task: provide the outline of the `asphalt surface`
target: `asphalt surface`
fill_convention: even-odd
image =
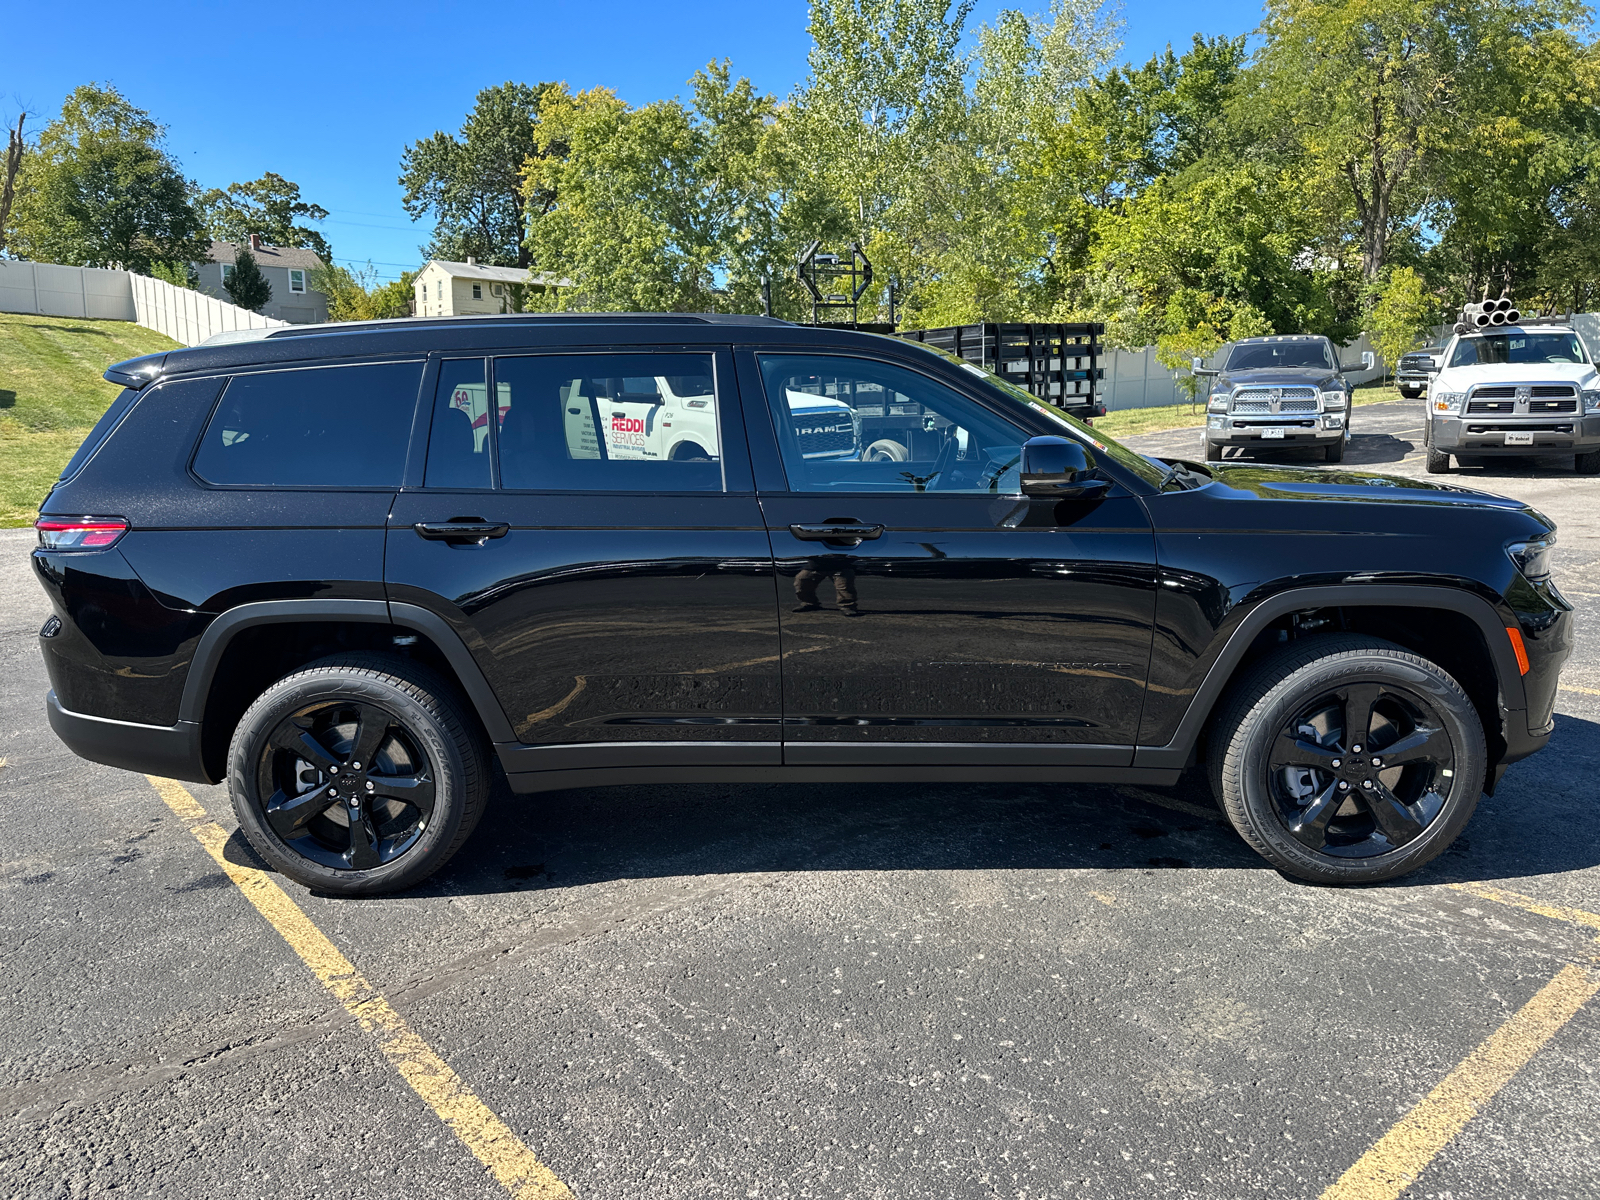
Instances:
[[[1595,931],[1450,887],[1485,884],[1590,912],[1600,911],[1600,643],[1600,480],[1507,464],[1454,478],[1530,500],[1562,524],[1555,576],[1580,610],[1579,643],[1549,750],[1513,768],[1449,853],[1392,886],[1341,891],[1304,886],[1272,872],[1221,821],[1207,793],[1078,786],[659,786],[498,798],[472,843],[431,883],[399,897],[347,901],[285,889],[439,1056],[579,1197],[1315,1197],[1566,964],[1595,965]],[[47,608],[26,564],[32,532],[0,533],[0,835],[5,1005],[0,1011],[0,1196],[501,1197],[505,1194],[210,858],[144,778],[76,760],[48,732],[35,634]],[[1600,1196],[1593,1095],[1600,1045],[1599,999],[1573,1017],[1428,1166],[1408,1197]],[[1420,474],[1418,404],[1357,408],[1349,464]],[[1195,455],[1192,430],[1136,439],[1142,449]],[[234,826],[223,788],[191,788],[226,829]],[[235,835],[228,859],[254,862]]]

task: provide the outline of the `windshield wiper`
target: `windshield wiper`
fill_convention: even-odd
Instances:
[[[1158,485],[1158,494],[1165,491],[1170,484],[1178,482],[1190,473],[1187,467],[1180,462],[1171,464]],[[1192,485],[1185,482],[1181,490],[1188,490]]]

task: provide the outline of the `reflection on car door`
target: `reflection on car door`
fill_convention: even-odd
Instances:
[[[1155,593],[1153,532],[1141,502],[1118,487],[1099,501],[1034,502],[1018,496],[1017,464],[1027,432],[976,401],[908,367],[846,356],[740,353],[745,388],[767,396],[778,453],[756,459],[782,463],[782,476],[763,466],[762,505],[776,556],[782,607],[786,763],[932,762],[1125,764],[1131,761],[1148,668]],[[836,441],[849,426],[853,442],[821,451],[807,440],[817,423],[796,409],[797,392],[849,415],[830,419]],[[828,538],[830,522],[846,532]]]
[[[703,756],[722,763],[777,763],[780,713],[778,642],[773,573],[736,408],[729,407],[731,358],[726,352],[516,355],[442,363],[425,486],[401,494],[390,523],[387,572],[391,599],[426,604],[452,622],[476,654],[523,744],[525,770],[671,762],[671,743],[698,743]],[[500,419],[481,447],[466,417],[451,418],[452,396],[491,383],[497,391]],[[698,453],[671,458],[676,442],[662,437],[694,399],[704,402],[686,427],[702,439]],[[448,522],[469,517],[493,528],[481,537],[450,538]],[[647,426],[648,456],[633,437],[635,420]]]

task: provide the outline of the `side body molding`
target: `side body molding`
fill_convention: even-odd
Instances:
[[[1452,587],[1373,584],[1299,588],[1286,591],[1258,602],[1236,626],[1195,694],[1172,740],[1164,746],[1137,746],[1132,765],[1150,768],[1179,768],[1185,766],[1207,719],[1254,639],[1273,621],[1291,612],[1317,608],[1393,606],[1443,609],[1461,613],[1478,625],[1490,653],[1503,705],[1508,714],[1526,710],[1525,690],[1504,623],[1486,599]]]
[[[308,621],[345,621],[395,625],[425,634],[448,660],[493,742],[514,741],[511,725],[476,661],[455,631],[442,618],[420,606],[376,600],[334,599],[268,601],[246,604],[225,611],[208,626],[198,642],[185,685],[179,712],[180,723],[201,724],[215,672],[232,637],[243,628]]]

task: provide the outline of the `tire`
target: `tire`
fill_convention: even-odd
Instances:
[[[1392,643],[1364,636],[1334,634],[1301,638],[1260,662],[1228,693],[1213,724],[1208,745],[1208,766],[1216,797],[1243,840],[1284,873],[1318,884],[1366,884],[1391,879],[1416,869],[1446,849],[1469,821],[1481,794],[1488,760],[1480,717],[1459,684],[1438,665]],[[1372,763],[1397,745],[1408,761],[1383,768]]]
[[[670,461],[688,462],[704,462],[711,461],[709,452],[697,443],[689,442],[684,442],[673,448],[670,457]]]
[[[1425,448],[1425,468],[1427,473],[1436,474],[1448,473],[1451,469],[1451,455],[1435,450],[1431,445]]]
[[[1584,453],[1579,453],[1574,456],[1574,469],[1577,474],[1586,475],[1595,475],[1600,474],[1600,449]]]
[[[426,879],[444,865],[469,837],[484,811],[491,779],[486,747],[475,721],[468,722],[451,686],[430,670],[408,661],[373,653],[324,658],[280,679],[259,696],[241,718],[230,745],[228,780],[235,813],[247,840],[267,862],[288,877],[315,890],[342,895],[368,895],[401,889]],[[361,838],[353,837],[342,781],[354,777],[360,780]],[[364,749],[370,762],[362,765],[356,755]]]
[[[1204,460],[1208,462],[1223,461],[1225,447],[1209,439],[1203,439],[1203,452]]]
[[[861,461],[890,461],[901,462],[910,461],[910,451],[904,444],[891,439],[880,439],[868,445],[861,455]]]
[[[1343,461],[1346,442],[1342,436],[1337,442],[1324,448],[1324,460],[1329,463],[1338,463]]]
[[[1397,390],[1402,398],[1409,399],[1415,399],[1420,393],[1412,388],[1400,387]]]

